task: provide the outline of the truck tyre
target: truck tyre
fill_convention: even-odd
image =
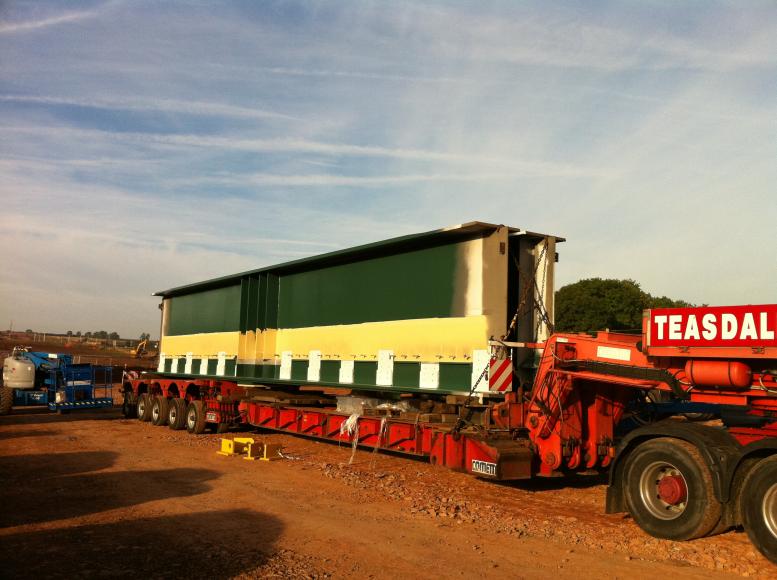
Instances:
[[[624,498],[629,511],[637,524],[646,532],[655,537],[680,541],[703,537],[715,529],[722,516],[722,506],[715,496],[712,478],[709,468],[696,447],[685,441],[672,438],[658,438],[642,443],[630,454],[624,467]]]
[[[167,424],[168,416],[168,399],[162,395],[158,395],[153,398],[151,410],[151,421],[154,426],[163,426]]]
[[[6,415],[10,413],[12,407],[13,401],[13,390],[9,387],[0,387],[0,415]]]
[[[144,393],[139,396],[137,407],[137,416],[140,421],[146,422],[151,420],[151,406],[152,404],[150,395],[148,393]]]
[[[122,413],[124,417],[128,419],[135,418],[137,415],[137,403],[135,400],[134,393],[130,390],[124,392],[123,396],[122,409]]]
[[[202,434],[205,430],[206,425],[205,416],[205,406],[203,401],[196,400],[189,403],[186,413],[186,427],[188,432],[192,434]]]
[[[168,424],[171,429],[176,430],[180,430],[186,428],[186,417],[187,403],[185,399],[181,398],[174,398],[169,401],[168,410]]]
[[[754,466],[745,479],[740,497],[743,522],[744,527],[751,541],[763,555],[773,563],[777,563],[777,455],[762,460]]]

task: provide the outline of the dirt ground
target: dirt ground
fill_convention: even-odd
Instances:
[[[217,455],[219,435],[197,436],[122,418],[116,409],[58,416],[39,409],[23,409],[0,419],[0,575],[4,578],[143,577],[166,578],[350,578],[593,578],[721,578],[739,576],[776,577],[777,569],[756,552],[741,531],[687,543],[664,542],[645,536],[627,516],[603,514],[604,486],[601,479],[536,481],[509,485],[494,484],[406,458],[357,451],[350,466],[351,448],[278,434],[260,436],[283,445],[286,457],[270,463]]]

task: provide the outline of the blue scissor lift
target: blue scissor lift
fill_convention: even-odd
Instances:
[[[14,406],[39,405],[47,405],[50,410],[60,412],[67,412],[74,409],[83,409],[113,407],[112,388],[112,367],[108,366],[93,365],[88,363],[74,363],[72,355],[66,354],[53,354],[19,349],[20,355],[36,367],[35,389],[15,389],[13,402]]]
[[[68,411],[74,409],[98,408],[109,407],[113,406],[112,387],[112,366],[97,366],[86,363],[72,363],[72,357],[66,362],[62,360],[66,357],[60,356],[60,365],[56,368],[51,369],[45,381],[48,393],[48,406],[50,410],[59,411]],[[102,396],[98,397],[98,390],[102,391]]]

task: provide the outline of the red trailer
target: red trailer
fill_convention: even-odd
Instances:
[[[242,425],[343,442],[428,458],[433,463],[488,479],[509,480],[563,475],[575,472],[609,471],[606,512],[628,512],[646,533],[665,539],[688,540],[743,526],[755,546],[773,562],[777,561],[777,305],[647,310],[641,336],[600,331],[594,335],[555,333],[542,345],[492,340],[492,356],[480,378],[487,381],[520,351],[535,349],[539,357],[534,382],[521,384],[516,376],[503,400],[478,397],[475,383],[469,396],[426,397],[412,409],[395,400],[364,406],[363,391],[356,397],[346,389],[250,385],[227,380],[172,378],[153,373],[125,382],[125,415],[199,434],[210,424],[220,430]]]

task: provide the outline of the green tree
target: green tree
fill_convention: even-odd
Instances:
[[[582,332],[608,329],[636,331],[641,330],[643,310],[648,308],[671,307],[687,307],[693,305],[683,300],[674,300],[665,296],[654,297],[642,290],[636,281],[628,280],[592,278],[581,280],[563,287],[556,292],[555,321],[555,330],[562,331]]]

